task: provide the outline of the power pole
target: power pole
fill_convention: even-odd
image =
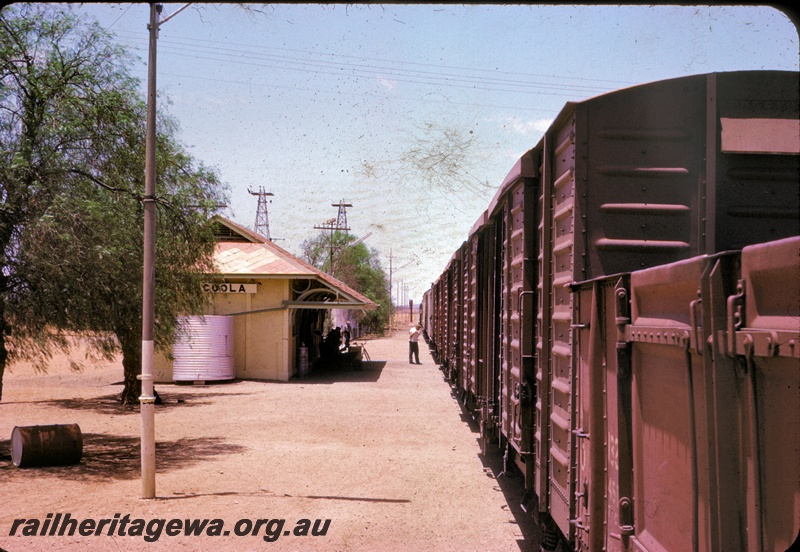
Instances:
[[[347,220],[346,207],[352,207],[352,204],[345,204],[343,199],[337,204],[333,204],[331,205],[338,208],[338,212],[336,224],[338,229],[346,231],[351,230],[347,225]]]
[[[389,279],[388,284],[390,299],[390,304],[392,308],[394,305],[392,296],[393,294],[392,282],[393,264],[393,255],[392,250],[390,247],[389,262]],[[393,307],[391,310],[393,311]]]
[[[267,198],[275,195],[271,192],[266,192],[263,187],[259,187],[259,191],[255,192],[248,187],[248,191],[251,195],[258,196],[257,210],[254,230],[269,241],[273,241],[270,234],[267,203]]]
[[[331,205],[338,208],[338,214],[336,219],[330,219],[321,225],[314,226],[314,229],[325,230],[330,230],[329,263],[329,267],[328,274],[333,275],[334,241],[334,232],[345,231],[349,231],[350,229],[347,225],[346,207],[352,207],[352,204],[345,204],[342,199],[338,204],[333,204]]]
[[[393,258],[392,250],[390,247],[389,260],[389,276],[388,287],[390,303],[389,308],[389,314],[390,326],[392,333],[394,330],[394,310],[395,312],[394,306],[393,297],[392,277],[393,267],[392,268]]]
[[[150,3],[148,65],[145,168],[145,191],[143,202],[144,209],[142,328],[141,390],[140,400],[141,424],[141,452],[142,498],[147,499],[155,498],[155,404],[153,370],[154,362],[155,276],[156,211],[156,117],[157,43],[160,26],[186,9],[191,3],[185,4],[170,16],[160,20],[163,5],[156,3]]]
[[[141,416],[141,442],[142,498],[149,499],[155,497],[155,432],[154,407],[155,399],[153,381],[154,353],[154,308],[156,220],[155,190],[156,178],[156,80],[157,42],[162,4],[150,3],[150,9],[147,102],[145,169],[143,268],[143,296],[141,382],[140,408]]]
[[[313,229],[324,230],[330,230],[330,235],[329,258],[328,274],[332,275],[333,267],[333,253],[334,247],[333,236],[334,232],[337,228],[336,223],[336,219],[329,219],[323,224],[314,226]]]

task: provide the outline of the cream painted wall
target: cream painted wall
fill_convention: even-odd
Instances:
[[[207,314],[222,315],[272,308],[280,310],[234,316],[234,358],[236,378],[286,381],[294,374],[293,338],[291,334],[290,313],[288,309],[281,309],[282,301],[290,299],[290,281],[285,279],[252,280],[258,284],[257,293],[251,294],[215,293],[213,300],[213,304]],[[157,382],[172,382],[172,362],[163,354],[157,354],[155,359],[154,374]]]
[[[157,351],[154,355],[154,361],[153,372],[154,382],[159,383],[173,383],[173,362],[167,357],[165,353]]]

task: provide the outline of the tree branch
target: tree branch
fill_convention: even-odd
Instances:
[[[144,196],[135,193],[128,189],[119,187],[110,186],[95,176],[79,169],[73,168],[68,171],[68,172],[88,179],[97,185],[112,192],[123,193],[128,195],[138,201],[143,201]]]

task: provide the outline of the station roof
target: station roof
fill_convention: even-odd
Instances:
[[[226,279],[297,279],[316,281],[329,292],[327,297],[334,296],[334,301],[318,301],[301,304],[289,304],[294,308],[334,308],[375,310],[378,305],[342,282],[294,256],[264,237],[219,215],[213,217],[216,225],[215,231],[218,241],[215,251],[215,262],[218,273]]]

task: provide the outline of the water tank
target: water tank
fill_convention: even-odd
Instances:
[[[180,328],[173,350],[174,361],[173,368],[173,381],[217,381],[235,379],[233,336],[233,317],[208,315],[202,317],[198,316],[183,317],[179,320]]]

